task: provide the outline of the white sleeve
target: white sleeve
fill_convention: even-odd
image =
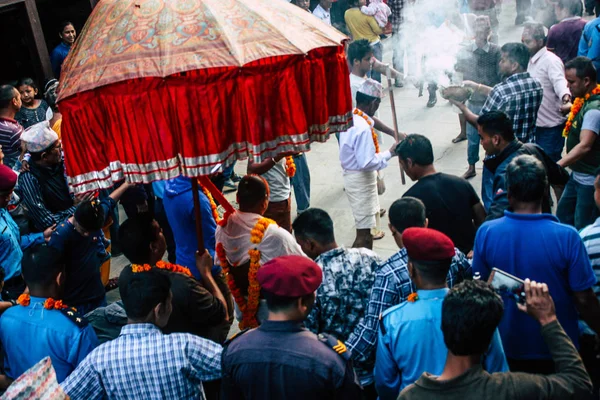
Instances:
[[[357,135],[354,149],[356,162],[358,163],[360,170],[370,171],[382,169],[387,167],[387,162],[391,157],[391,153],[387,150],[379,153],[375,153],[375,146],[370,130],[367,134],[363,133]]]
[[[277,257],[287,255],[295,255],[306,256],[299,245],[291,234],[283,228],[271,225],[266,230],[262,241],[257,248],[261,251],[261,260],[270,260]]]

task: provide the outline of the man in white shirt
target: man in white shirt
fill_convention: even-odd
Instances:
[[[386,167],[389,160],[394,154],[396,143],[389,149],[378,153],[379,145],[374,127],[375,123],[372,117],[379,107],[383,93],[382,85],[371,79],[367,79],[358,90],[356,96],[356,106],[353,117],[354,126],[347,131],[340,134],[339,142],[340,148],[340,159],[343,171],[345,191],[351,206],[355,220],[357,235],[352,247],[361,247],[372,249],[373,238],[370,230],[376,226],[376,216],[380,210],[377,192],[377,171]]]
[[[313,11],[313,15],[320,19],[327,24],[331,26],[331,13],[332,0],[320,0],[318,4]]]
[[[561,106],[570,102],[571,94],[568,88],[562,60],[546,48],[546,37],[543,24],[538,23],[530,23],[525,26],[522,36],[522,42],[528,49],[531,56],[527,70],[533,78],[538,79],[542,85],[543,91],[543,96],[537,117],[535,136],[535,141],[550,157],[554,161],[558,161],[561,157],[564,145],[564,139],[562,135],[566,119],[560,112]]]

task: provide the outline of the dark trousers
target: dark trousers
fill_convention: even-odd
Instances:
[[[273,220],[282,228],[286,229],[291,233],[292,229],[291,220],[291,198],[287,198],[289,199],[283,201],[277,202],[269,202],[268,207],[265,213],[264,212],[264,217],[269,218]]]
[[[169,262],[174,263],[176,262],[176,245],[173,233],[167,218],[162,199],[156,197],[154,205],[154,215],[156,220],[162,229],[166,242],[167,246],[168,258]]]

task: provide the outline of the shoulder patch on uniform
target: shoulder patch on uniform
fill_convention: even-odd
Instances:
[[[325,344],[332,349],[339,355],[346,360],[349,360],[351,356],[351,352],[349,351],[344,343],[333,336],[325,333],[321,333],[317,335],[319,340],[320,341]]]
[[[230,338],[225,341],[223,345],[226,346],[227,346],[233,341],[252,329],[248,328],[245,328],[247,329],[242,330],[235,334]]]
[[[70,307],[65,309],[60,310],[60,312],[79,327],[82,328],[86,327],[88,324],[88,320],[75,309],[75,308]]]

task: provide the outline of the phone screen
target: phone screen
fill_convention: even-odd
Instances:
[[[525,303],[524,281],[514,276],[496,268],[493,268],[489,281],[491,285],[499,294],[511,297],[520,303]]]

